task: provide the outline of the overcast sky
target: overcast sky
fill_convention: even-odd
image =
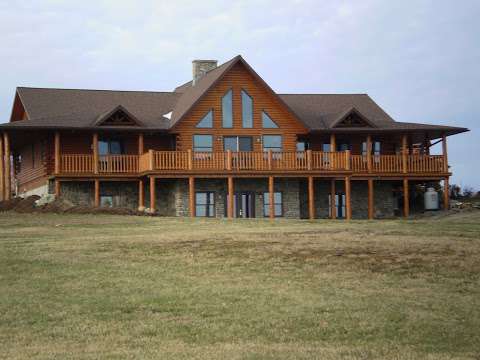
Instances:
[[[16,86],[142,90],[169,90],[191,78],[191,60],[197,58],[216,59],[223,62],[238,54],[242,55],[277,93],[367,93],[396,120],[462,126],[470,128],[471,132],[448,138],[449,158],[454,171],[453,183],[480,188],[479,90],[480,76],[480,0],[420,1],[361,0],[357,1],[264,0],[240,1],[126,1],[122,0],[100,1],[14,1],[0,0],[0,65],[1,71],[0,94],[0,122],[8,122]]]

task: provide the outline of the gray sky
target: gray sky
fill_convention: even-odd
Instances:
[[[191,60],[195,58],[212,58],[223,62],[238,54],[242,55],[278,93],[367,93],[398,121],[433,123],[469,127],[472,132],[448,138],[449,157],[454,173],[453,183],[480,188],[480,149],[478,112],[480,75],[480,1],[421,1],[360,0],[356,1],[265,0],[245,1],[127,1],[123,0],[101,1],[17,1],[0,0],[0,66],[1,70],[0,97],[0,122],[8,122],[16,86],[142,90],[169,90],[191,78]]]

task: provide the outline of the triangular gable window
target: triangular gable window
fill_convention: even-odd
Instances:
[[[333,126],[338,128],[345,127],[373,127],[371,123],[363,116],[357,112],[358,111],[353,110],[337,122],[337,123]]]
[[[279,127],[271,118],[265,111],[262,111],[262,127],[265,128],[279,128]]]
[[[131,114],[127,110],[120,106],[110,112],[104,115],[99,118],[96,125],[101,126],[136,126],[141,125],[139,121]]]
[[[211,110],[197,123],[196,127],[199,128],[212,128],[213,126],[213,110]]]

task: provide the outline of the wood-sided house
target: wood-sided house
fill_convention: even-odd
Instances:
[[[465,128],[395,121],[366,94],[276,94],[240,55],[217,67],[217,61],[193,60],[193,79],[169,92],[82,90],[17,87],[10,122],[0,125],[0,195],[5,199],[15,196],[52,193],[78,204],[94,206],[119,206],[146,209],[161,215],[233,217],[356,218],[392,217],[397,212],[408,215],[416,185],[442,181],[447,186],[450,173],[447,157],[447,136],[465,132]],[[443,145],[441,155],[430,155],[430,147],[439,142]],[[448,195],[442,201],[448,208]]]

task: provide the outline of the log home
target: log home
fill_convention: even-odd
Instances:
[[[10,121],[0,126],[0,182],[2,198],[51,193],[77,204],[93,206],[119,206],[137,208],[167,216],[249,217],[338,218],[382,218],[409,214],[416,185],[443,182],[447,188],[450,175],[447,153],[447,136],[465,132],[466,128],[395,121],[366,94],[276,94],[240,55],[219,66],[213,60],[194,60],[192,80],[169,92],[118,91],[29,88],[17,88]],[[441,142],[443,151],[440,156],[430,154],[430,147]],[[443,206],[448,208],[448,192],[444,192]]]

